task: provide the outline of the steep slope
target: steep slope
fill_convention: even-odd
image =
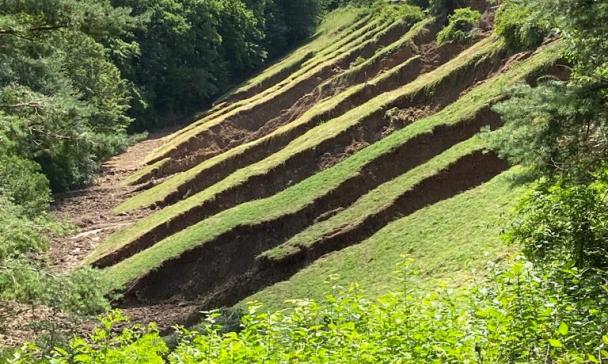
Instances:
[[[181,322],[195,321],[198,310],[236,304],[251,295],[276,306],[283,297],[322,294],[327,264],[338,264],[336,273],[352,278],[371,268],[365,284],[373,285],[400,253],[409,253],[429,259],[428,275],[436,275],[428,255],[442,244],[447,245],[441,255],[456,263],[445,271],[456,272],[482,263],[483,255],[473,253],[466,259],[456,245],[483,244],[488,260],[505,250],[493,241],[481,241],[506,208],[526,187],[518,187],[494,202],[496,196],[509,189],[510,167],[486,146],[492,130],[501,127],[499,118],[490,107],[503,96],[505,87],[548,73],[559,58],[559,43],[548,44],[533,52],[511,54],[495,36],[482,32],[471,44],[436,44],[435,39],[442,22],[427,18],[409,7],[387,5],[379,12],[351,9],[335,15],[317,38],[225,97],[196,122],[164,139],[164,144],[148,157],[149,164],[127,180],[139,191],[115,208],[117,214],[143,216],[115,233],[98,246],[85,262],[102,269],[109,287],[124,294],[121,305],[160,312],[174,309]],[[434,230],[439,214],[458,210],[460,224],[471,229],[470,233],[454,233],[454,243],[447,238],[452,222]],[[380,263],[351,265],[354,253],[380,244],[392,252],[374,256]],[[413,229],[404,240],[395,238],[382,242],[389,233]],[[499,205],[501,210],[477,216],[472,210],[477,203],[481,212]],[[424,232],[432,229],[429,248],[421,247]],[[421,224],[421,216],[433,217]]]

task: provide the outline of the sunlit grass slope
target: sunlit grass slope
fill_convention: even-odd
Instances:
[[[374,36],[398,22],[398,13],[390,12],[382,12],[368,24],[354,33],[343,45],[335,45],[336,50],[325,52],[303,64],[300,69],[278,84],[250,98],[231,105],[232,110],[217,116],[213,114],[193,124],[184,131],[167,140],[162,147],[150,155],[150,160],[164,157],[176,147],[210,127],[244,110],[251,109],[263,102],[271,100],[279,94],[290,88],[296,87],[300,81],[304,81],[325,67],[331,66],[339,57],[343,57],[364,47],[366,43],[374,41]]]
[[[394,203],[401,195],[410,190],[423,179],[434,175],[438,172],[445,169],[459,158],[475,151],[483,151],[487,144],[478,137],[474,137],[458,144],[427,162],[388,182],[370,191],[352,205],[330,218],[324,221],[311,226],[292,238],[284,244],[268,251],[263,254],[264,258],[278,260],[287,255],[294,254],[300,250],[309,248],[323,238],[362,223],[366,218],[379,213],[388,206]]]
[[[347,8],[341,8],[325,16],[317,32],[312,38],[313,40],[300,47],[259,74],[253,77],[231,92],[234,93],[244,92],[262,83],[266,80],[300,62],[310,53],[316,54],[327,48],[334,46],[352,33],[352,30],[364,26],[370,19],[369,8],[345,7]]]
[[[264,304],[265,309],[276,309],[285,307],[285,301],[291,299],[322,299],[330,292],[333,285],[347,286],[356,281],[361,287],[361,291],[370,297],[375,297],[399,288],[401,283],[395,271],[397,264],[404,261],[404,256],[414,259],[413,269],[419,270],[420,286],[434,285],[444,280],[454,286],[462,285],[479,276],[481,269],[489,262],[498,260],[513,249],[500,240],[500,230],[509,221],[509,217],[518,200],[528,191],[528,187],[516,181],[523,171],[517,167],[478,187],[420,210],[413,214],[393,222],[362,243],[322,257],[287,281],[275,284],[247,298],[243,302],[258,301]]]
[[[396,100],[420,92],[438,82],[459,67],[463,67],[470,62],[477,62],[481,57],[490,55],[501,47],[494,39],[485,39],[437,69],[396,90],[382,94],[362,105],[333,120],[320,125],[295,140],[282,150],[257,163],[241,169],[222,181],[177,204],[167,207],[139,221],[134,225],[115,233],[94,252],[90,259],[98,257],[132,241],[154,227],[165,222],[197,205],[215,197],[218,193],[241,183],[252,176],[263,174],[270,169],[281,164],[287,159],[296,154],[309,148],[313,148],[321,142],[345,130],[379,109],[386,109],[387,105]],[[500,94],[501,86],[513,79],[518,74],[510,71],[509,78],[501,77],[494,79],[478,89],[484,89],[481,97],[485,96],[494,97]],[[428,126],[428,120],[424,122],[417,122],[405,131],[419,130]],[[534,68],[535,62],[527,62],[515,70],[526,73],[526,66]],[[465,97],[458,102],[459,106],[471,98]],[[542,65],[542,61],[535,57],[536,62]],[[439,119],[432,119],[436,122],[446,122]],[[310,192],[304,195],[309,196]]]
[[[334,52],[364,34],[368,30],[376,26],[369,8],[346,7],[335,11],[326,17],[311,41],[298,48],[284,58],[247,81],[233,92],[243,92],[273,77],[310,56],[309,62],[321,58],[329,53]],[[214,115],[229,108],[235,108],[243,103],[233,103],[226,105],[219,105],[211,109],[203,119],[175,132],[164,139],[168,140],[197,126]]]
[[[504,87],[517,82],[531,73],[555,61],[560,56],[555,44],[528,59],[514,64],[508,71],[493,78],[478,86],[454,103],[438,113],[415,123],[362,150],[351,157],[331,168],[323,171],[269,198],[245,203],[204,220],[105,270],[105,278],[112,287],[120,287],[159,266],[165,260],[177,257],[185,252],[210,240],[224,232],[241,225],[257,224],[297,210],[310,203],[317,197],[330,191],[347,179],[358,174],[363,167],[383,155],[421,134],[433,132],[434,128],[440,125],[453,124],[470,118],[502,94]],[[148,219],[144,219],[133,228],[124,230],[105,243],[97,253],[98,256],[121,246],[156,223],[162,223],[164,214],[175,209],[179,204],[153,215]],[[403,93],[404,89],[380,96],[382,100],[376,100],[371,104],[376,108],[380,108],[389,100]],[[305,139],[312,144],[324,135],[314,133]],[[193,203],[192,198],[183,203]],[[471,211],[481,211],[472,207]],[[341,122],[348,122],[345,117]]]

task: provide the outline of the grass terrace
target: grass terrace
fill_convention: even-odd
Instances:
[[[271,197],[242,204],[206,219],[105,270],[105,278],[111,287],[119,288],[159,266],[163,261],[177,257],[191,249],[213,239],[222,233],[241,225],[252,225],[272,220],[281,215],[292,213],[311,203],[314,199],[334,189],[343,181],[355,175],[367,164],[423,133],[432,133],[435,127],[457,123],[470,118],[500,96],[504,87],[519,81],[528,75],[556,61],[560,57],[558,44],[552,44],[530,58],[514,64],[508,71],[493,78],[478,86],[451,105],[434,115],[419,121],[366,148],[333,167],[323,171]],[[177,215],[191,204],[199,203],[196,196],[163,210],[116,234],[102,245],[92,258],[118,248],[155,225]],[[401,89],[379,97],[383,102],[375,98],[371,104],[377,108],[381,107],[405,90]],[[492,50],[494,43],[485,41],[472,48]],[[304,139],[313,145],[323,133],[313,133]],[[289,147],[268,160],[278,162],[283,153],[292,154]],[[413,87],[409,84],[405,89]],[[341,121],[349,119],[345,117]]]

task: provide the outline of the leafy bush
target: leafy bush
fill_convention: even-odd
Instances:
[[[495,21],[495,32],[503,38],[506,42],[508,47],[515,51],[522,50],[531,49],[540,45],[544,39],[548,32],[548,25],[539,19],[539,14],[527,6],[512,0],[503,2],[496,14]]]
[[[227,332],[217,325],[216,314],[210,315],[206,323],[197,331],[182,330],[175,350],[170,355],[154,326],[146,328],[139,326],[118,332],[112,328],[116,324],[124,324],[124,318],[116,313],[111,314],[89,338],[77,338],[68,347],[58,347],[46,355],[33,345],[15,354],[12,363],[46,363],[65,362],[76,356],[80,362],[111,363],[198,363],[202,362],[225,363],[243,362],[252,363],[272,362],[307,363],[313,362],[356,363],[484,362],[493,363],[521,362],[532,363],[577,363],[598,362],[599,358],[608,354],[603,348],[608,342],[605,330],[608,322],[608,296],[596,281],[582,282],[582,273],[575,268],[550,270],[548,274],[522,261],[518,261],[504,272],[495,267],[489,270],[495,274],[492,283],[467,292],[457,292],[444,288],[423,292],[415,288],[407,263],[400,270],[403,290],[372,300],[365,298],[355,285],[348,288],[335,287],[333,293],[320,303],[308,300],[294,300],[290,309],[271,313],[265,312],[255,303],[250,304],[239,332]]]
[[[48,180],[44,175],[40,173],[40,166],[31,161],[14,156],[4,154],[0,152],[0,195],[12,202],[21,206],[28,215],[35,216],[41,213],[47,209],[51,200],[49,184]],[[8,208],[6,200],[4,203],[0,202],[0,211]]]
[[[14,204],[4,196],[0,195],[0,221],[3,221],[0,225],[0,264],[6,259],[15,258],[30,253],[41,252],[45,250],[48,244],[44,236],[45,231],[47,227],[51,228],[50,223],[39,217],[32,219],[25,211],[23,207]]]
[[[507,91],[510,98],[495,106],[494,110],[500,114],[505,124],[504,128],[499,130],[493,144],[499,150],[500,154],[515,163],[521,163],[532,168],[539,173],[548,176],[567,176],[573,180],[594,180],[593,173],[603,166],[608,154],[608,139],[604,134],[608,121],[608,100],[595,85],[549,81],[535,87],[524,85],[516,86]]]
[[[478,11],[467,8],[461,8],[455,10],[453,14],[449,16],[449,22],[447,26],[438,33],[437,38],[438,43],[441,44],[449,41],[461,43],[468,43],[473,39],[477,31],[477,27],[480,21],[481,15]]]
[[[608,253],[606,245],[608,238],[608,201],[605,197],[608,193],[608,171],[603,171],[594,182],[588,184],[578,183],[568,183],[562,180],[551,182],[545,179],[535,191],[524,201],[520,210],[520,215],[509,235],[510,239],[523,243],[528,255],[537,261],[544,262],[552,262],[559,259],[567,261],[581,268],[591,267],[602,270],[608,270]]]
[[[109,305],[104,295],[104,290],[99,284],[98,272],[88,269],[81,269],[69,274],[60,274],[52,273],[43,266],[24,259],[6,259],[1,262],[0,271],[0,301],[12,301],[37,306],[43,306],[58,311],[81,316],[100,313],[109,309]]]

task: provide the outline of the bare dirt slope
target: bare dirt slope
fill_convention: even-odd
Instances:
[[[115,214],[112,210],[123,201],[146,186],[125,186],[122,181],[141,167],[146,156],[153,150],[162,144],[162,138],[177,130],[173,128],[160,131],[150,135],[147,139],[132,146],[125,152],[110,159],[103,164],[99,174],[93,184],[87,188],[58,195],[52,212],[62,221],[74,224],[76,232],[65,237],[54,237],[49,252],[49,256],[53,265],[59,270],[69,270],[80,265],[84,257],[97,247],[99,243],[119,228],[129,224],[152,211],[142,210],[127,214]]]

